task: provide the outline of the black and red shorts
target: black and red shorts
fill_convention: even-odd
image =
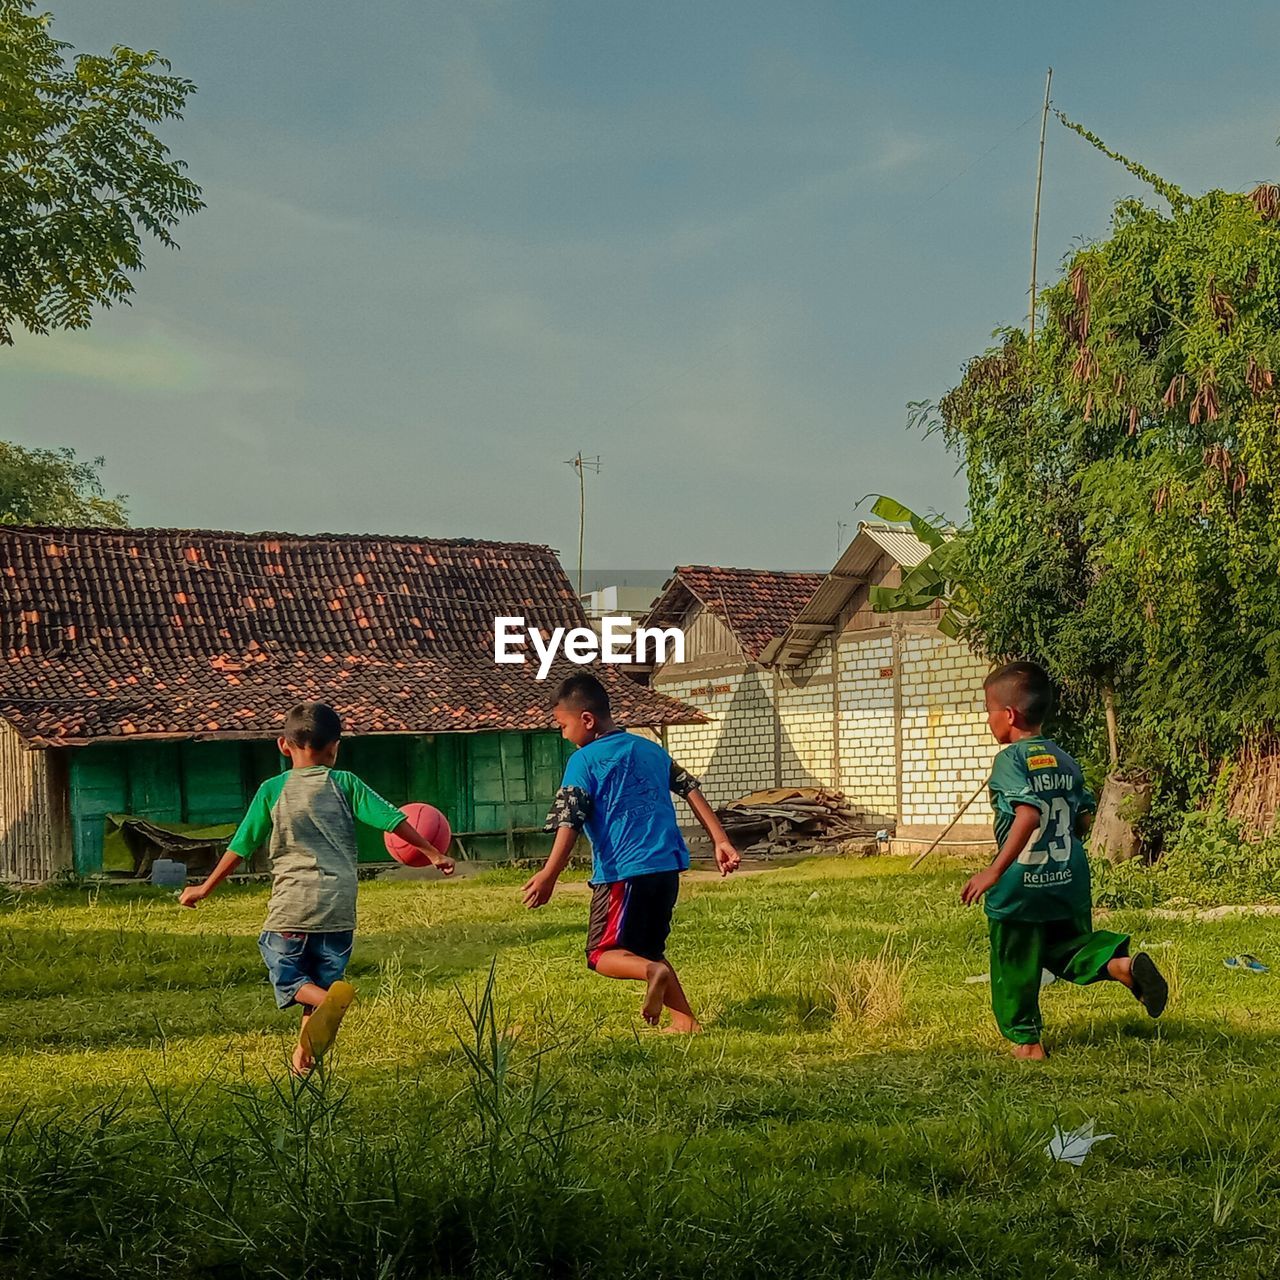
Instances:
[[[594,970],[602,952],[616,949],[625,950],[651,961],[663,960],[679,888],[679,871],[671,870],[646,874],[615,882],[599,884],[593,887],[586,952],[588,966]]]

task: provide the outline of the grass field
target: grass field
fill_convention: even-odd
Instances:
[[[536,915],[518,906],[518,874],[498,871],[454,883],[366,883],[352,977],[361,994],[324,1080],[299,1088],[284,1073],[294,1020],[275,1012],[255,945],[266,890],[231,887],[191,913],[151,890],[46,891],[13,898],[0,909],[0,1271],[17,1276],[700,1276],[1272,1276],[1280,1218],[1280,1090],[1274,1065],[1280,1027],[1280,978],[1229,973],[1222,957],[1247,950],[1280,962],[1280,922],[1265,918],[1198,923],[1117,911],[1108,921],[1148,944],[1172,980],[1171,1010],[1155,1025],[1117,985],[1045,992],[1051,1062],[1036,1068],[1007,1060],[987,1011],[987,987],[963,982],[987,969],[982,917],[956,903],[962,869],[910,874],[901,860],[817,861],[725,881],[686,882],[670,950],[707,1032],[694,1039],[653,1034],[637,1026],[638,988],[589,975],[582,962],[586,886],[570,882]],[[1048,1160],[1043,1149],[1053,1128],[1091,1120],[1116,1137],[1097,1146],[1080,1169]],[[483,993],[496,956],[493,1015]]]

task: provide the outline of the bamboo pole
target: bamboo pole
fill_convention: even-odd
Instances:
[[[583,458],[579,450],[576,460],[576,468],[578,472],[580,495],[579,532],[577,590],[580,599],[583,591],[584,527],[585,529],[585,470]]]
[[[1050,108],[1050,91],[1052,75],[1052,67],[1047,71],[1040,137],[1034,206],[1031,263],[1029,335],[1029,345],[1034,346],[1036,319],[1037,289],[1038,236],[1040,215],[1044,155],[1046,138],[1047,120]]]
[[[1108,742],[1110,772],[1116,772],[1119,763],[1118,748],[1118,728],[1113,688],[1108,684],[1103,684],[1102,691],[1105,711]]]
[[[973,794],[960,809],[950,823],[928,847],[913,860],[909,870],[913,870],[921,863],[937,848],[956,825],[978,797],[983,793],[987,786],[985,779]]]

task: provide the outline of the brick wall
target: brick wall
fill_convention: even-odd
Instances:
[[[839,662],[840,787],[853,802],[875,820],[891,822],[897,819],[897,776],[892,636],[888,634],[865,633],[841,640]]]
[[[990,667],[963,646],[936,633],[905,632],[901,644],[903,722],[902,729],[903,806],[900,825],[938,828],[948,823],[987,775],[997,747],[987,728],[981,685]],[[966,816],[965,828],[981,828],[987,821],[987,809],[978,800]]]
[[[778,706],[781,731],[780,738],[779,782],[782,786],[831,786],[834,760],[833,737],[834,733],[833,692],[830,644],[823,644],[800,666],[782,672],[778,690]]]
[[[774,723],[771,673],[758,670],[700,673],[685,678],[677,668],[666,668],[654,687],[693,706],[709,717],[708,724],[668,727],[667,748],[674,759],[701,779],[704,793],[713,805],[725,804],[750,791],[774,786]]]

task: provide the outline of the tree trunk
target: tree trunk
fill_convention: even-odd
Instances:
[[[1106,683],[1102,687],[1102,693],[1105,711],[1109,754],[1109,764],[1111,773],[1115,772],[1119,763],[1117,718],[1115,709],[1114,692],[1110,684]]]
[[[1141,840],[1136,826],[1149,810],[1152,797],[1152,784],[1148,781],[1127,779],[1113,774],[1106,780],[1092,832],[1091,849],[1118,863],[1134,858],[1141,852]]]

